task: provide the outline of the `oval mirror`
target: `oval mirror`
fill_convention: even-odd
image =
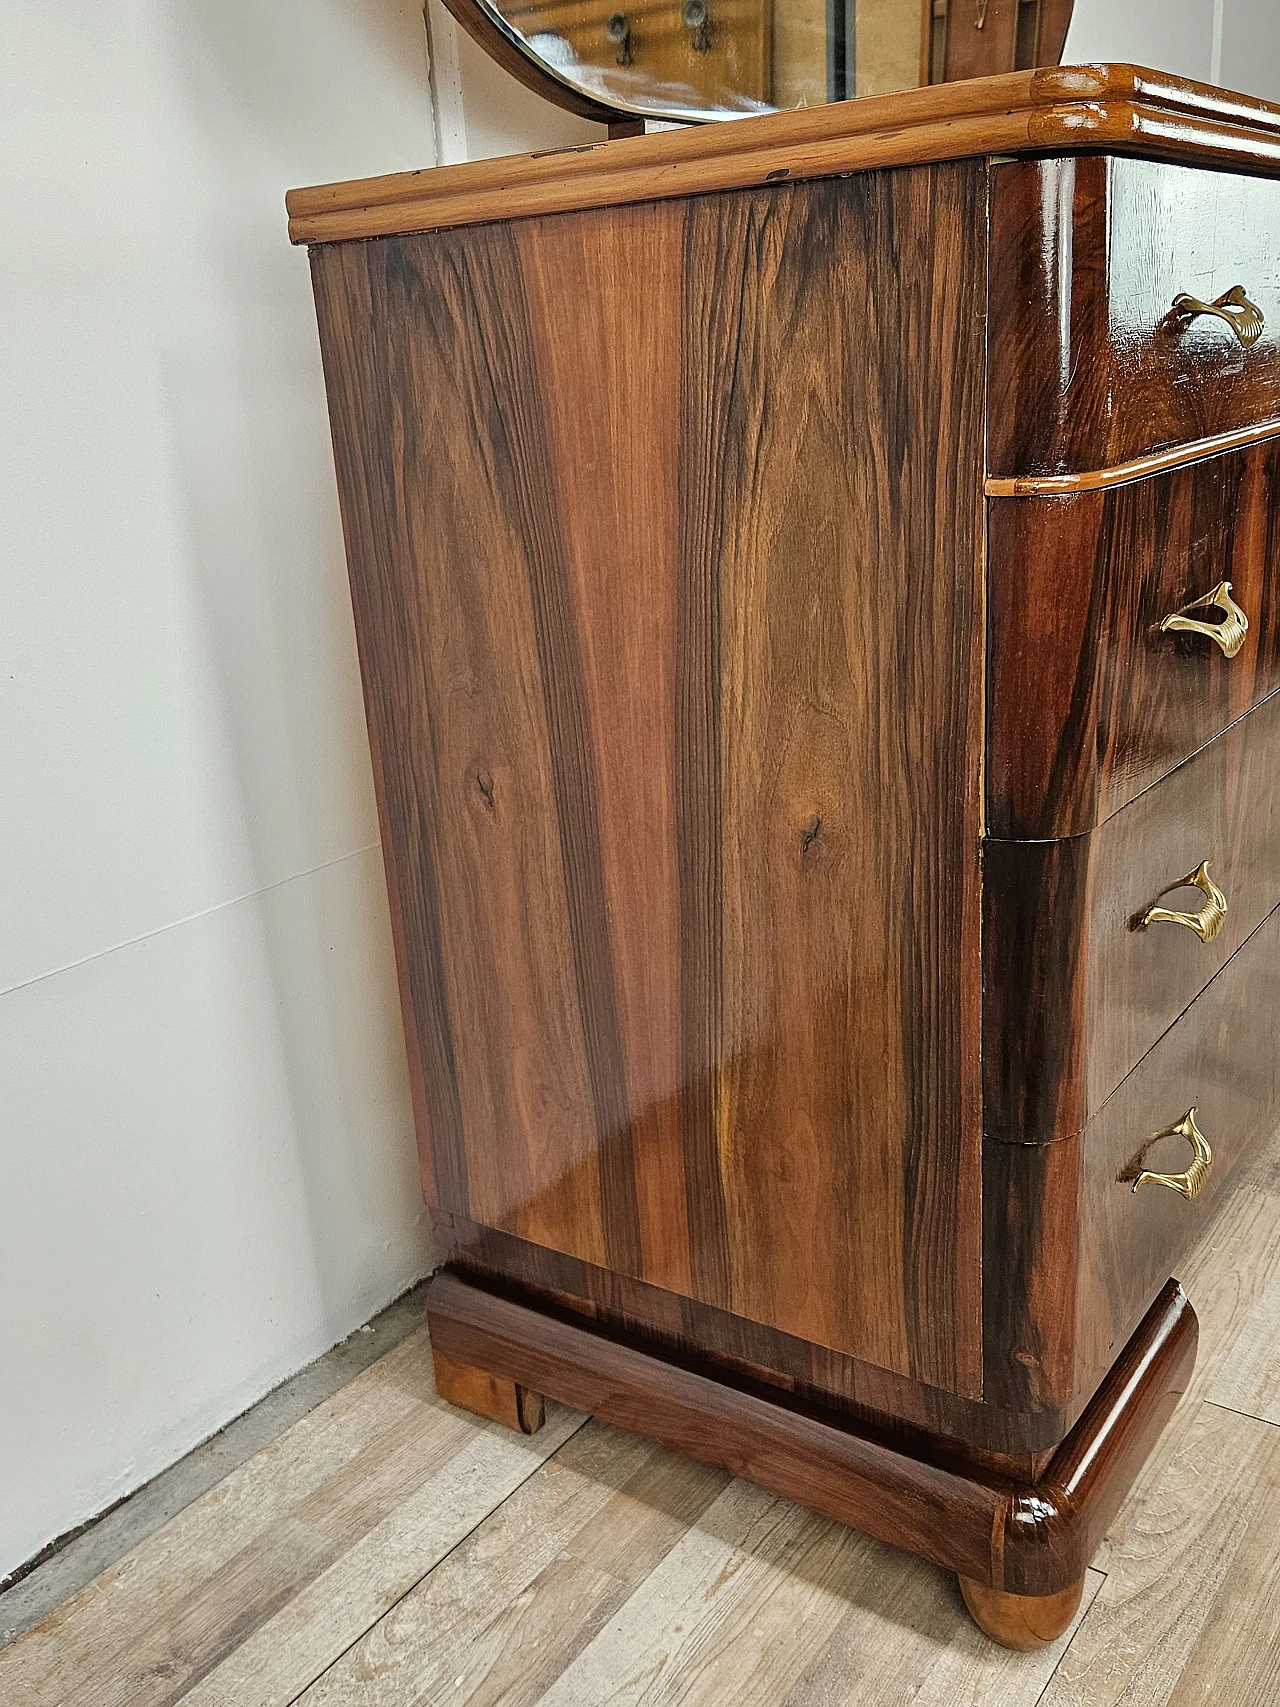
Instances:
[[[798,107],[1059,63],[1074,0],[446,0],[452,13],[489,53],[522,81],[569,110],[620,128],[620,119],[699,122]]]

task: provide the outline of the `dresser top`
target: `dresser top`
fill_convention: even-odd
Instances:
[[[1104,152],[1140,155],[1258,175],[1280,175],[1280,106],[1151,70],[1125,65],[1092,65],[1021,72],[636,137],[294,190],[286,196],[291,241],[325,243],[427,231],[581,209],[656,200],[990,154]]]

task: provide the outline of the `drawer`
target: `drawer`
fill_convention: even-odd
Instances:
[[[1048,842],[989,842],[984,857],[984,1128],[989,1135],[1026,1143],[1068,1136],[1094,1115],[1128,1072],[1178,1019],[1280,900],[1280,695],[1274,695],[1089,835]],[[1208,893],[1191,886],[1170,889],[1204,863],[1227,902],[1226,914],[1205,941],[1192,926],[1166,919],[1140,925],[1152,905],[1197,919],[1210,904]]]
[[[1079,835],[1111,815],[1280,685],[1280,439],[1117,488],[1062,498],[996,499],[988,505],[988,728],[986,820],[988,834],[1010,838]],[[1249,626],[1231,657],[1211,634],[1160,626],[1226,581]],[[1218,623],[1222,609],[1191,611],[1191,619]]]
[[[1158,162],[1097,156],[1007,162],[992,167],[990,207],[988,476],[999,478],[1113,474],[1149,457],[1251,429],[1280,415],[1280,184]],[[1211,303],[1239,285],[1262,315],[1261,333],[1247,347],[1222,318],[1176,312],[1174,298],[1184,295]]]
[[[1280,1014],[1280,914],[1278,910],[1265,921],[1214,979],[1178,1023],[1123,1082],[1081,1134],[1076,1315],[1077,1386],[1087,1388],[1101,1375],[1206,1224],[1233,1172],[1252,1144],[1272,1131],[1280,1111],[1277,1103]],[[1155,1137],[1180,1122],[1193,1107],[1198,1126],[1212,1147],[1213,1160],[1201,1192],[1192,1200],[1152,1182],[1135,1191],[1133,1181],[1138,1168],[1174,1174],[1187,1168],[1193,1150],[1184,1137]]]

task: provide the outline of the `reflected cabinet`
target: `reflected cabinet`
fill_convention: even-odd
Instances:
[[[957,1571],[977,1621],[1014,1646],[1051,1640],[1071,1621],[1088,1561],[1189,1378],[1197,1324],[1175,1272],[1251,1145],[1276,1119],[1280,914],[1280,170],[1280,110],[1126,67],[1044,71],[290,195],[293,236],[311,251],[426,1196],[448,1261],[428,1300],[440,1392],[515,1427],[536,1427],[545,1394],[733,1470]]]
[[[796,108],[1058,63],[1072,12],[1074,0],[446,0],[452,14],[489,54],[540,94],[572,111],[616,125],[623,118],[705,119]]]

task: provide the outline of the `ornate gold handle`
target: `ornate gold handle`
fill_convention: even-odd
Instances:
[[[1183,887],[1195,886],[1207,897],[1204,906],[1194,912],[1175,911],[1156,905],[1149,907],[1141,919],[1143,928],[1155,922],[1169,922],[1181,924],[1195,932],[1202,942],[1208,943],[1217,935],[1227,916],[1228,904],[1225,895],[1210,876],[1208,862],[1204,860],[1197,869],[1160,892],[1161,896]]]
[[[1221,319],[1229,325],[1243,347],[1251,347],[1262,334],[1264,319],[1261,310],[1248,298],[1242,285],[1237,285],[1210,304],[1182,292],[1174,298],[1173,307],[1176,312],[1188,318],[1209,314]]]
[[[1148,1183],[1163,1185],[1191,1200],[1198,1195],[1208,1176],[1213,1160],[1212,1148],[1197,1126],[1195,1117],[1198,1111],[1196,1107],[1192,1107],[1180,1122],[1154,1135],[1150,1142],[1154,1143],[1165,1137],[1180,1136],[1187,1139],[1193,1150],[1193,1159],[1184,1173],[1166,1174],[1142,1170],[1134,1180],[1133,1191]]]
[[[1231,596],[1231,582],[1223,581],[1205,595],[1163,618],[1159,626],[1160,632],[1183,631],[1206,636],[1218,644],[1225,656],[1231,659],[1240,651],[1249,628],[1248,617]],[[1213,622],[1194,617],[1191,613],[1203,609],[1212,609],[1223,613],[1221,622]]]

